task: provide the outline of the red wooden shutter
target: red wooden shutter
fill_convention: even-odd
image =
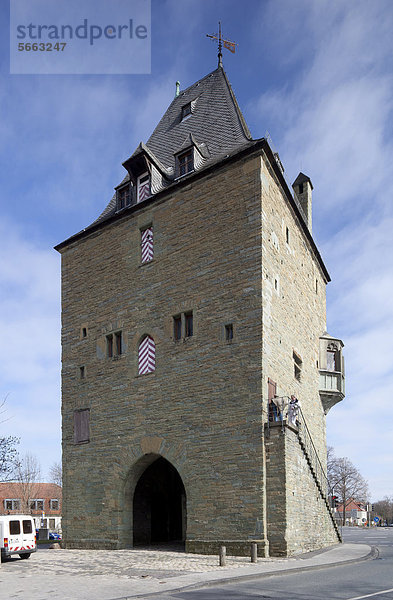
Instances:
[[[155,371],[155,342],[151,336],[144,337],[139,346],[138,363],[138,370],[139,374],[146,374]]]
[[[152,260],[154,255],[153,238],[153,227],[149,227],[141,232],[141,260],[143,264]]]

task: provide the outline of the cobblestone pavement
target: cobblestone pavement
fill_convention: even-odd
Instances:
[[[13,563],[18,562],[31,576],[44,572],[48,575],[52,573],[57,575],[70,576],[84,576],[101,577],[107,575],[125,579],[134,578],[154,578],[158,579],[177,576],[181,574],[214,571],[218,568],[218,556],[189,554],[178,552],[147,550],[116,550],[112,551],[100,550],[43,550],[39,549],[28,561],[21,561],[16,557],[2,564],[0,575],[13,569]],[[227,568],[231,570],[249,565],[251,558],[243,557],[231,557],[227,556]],[[258,562],[271,562],[273,559],[258,559]],[[274,559],[275,564],[281,561]],[[281,559],[287,561],[292,559]]]
[[[115,551],[63,550],[52,550],[40,549],[27,560],[22,560],[16,556],[0,565],[0,600],[129,600],[133,598],[145,598],[153,593],[159,597],[164,593],[192,586],[199,586],[240,577],[252,577],[271,574],[275,572],[322,566],[350,560],[361,560],[369,554],[370,546],[360,544],[346,544],[322,552],[312,553],[295,558],[271,559],[258,558],[258,564],[251,564],[249,557],[227,557],[227,566],[219,568],[218,563],[218,556],[208,556],[158,550],[119,550]]]

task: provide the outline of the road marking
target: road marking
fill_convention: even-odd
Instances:
[[[393,592],[393,588],[390,589],[366,595],[355,597],[348,599],[349,600],[360,600],[384,594],[391,592]]]

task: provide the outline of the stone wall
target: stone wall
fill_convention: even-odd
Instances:
[[[261,414],[262,311],[261,300],[261,232],[259,162],[253,157],[219,169],[151,204],[140,205],[121,219],[70,245],[63,251],[63,382],[64,536],[67,547],[122,547],[132,544],[132,494],[145,457],[163,456],[172,463],[182,478],[187,498],[187,549],[209,550],[211,542],[228,540],[249,550],[249,540],[258,538],[265,547],[264,514],[264,468]],[[156,371],[139,377],[137,367],[138,344],[145,333],[153,336],[156,346]],[[73,410],[90,408],[90,443],[77,445],[73,440]],[[194,336],[176,342],[173,338],[173,315],[193,310]],[[154,233],[154,261],[140,264],[140,230],[152,224]],[[115,360],[105,356],[105,335],[118,329],[123,333],[123,353]],[[233,341],[225,341],[225,324],[233,324]],[[80,367],[85,366],[85,378],[80,379]]]
[[[319,338],[326,329],[326,280],[316,257],[294,211],[287,201],[276,177],[266,160],[261,159],[262,211],[263,341],[263,395],[266,408],[268,393],[268,378],[277,383],[277,396],[288,396],[294,394],[298,398],[322,463],[326,463],[326,421],[319,395],[319,374],[318,370],[319,350]],[[294,351],[302,360],[300,379],[296,379],[294,372]]]
[[[335,544],[340,541],[323,498],[318,488],[295,429],[277,423],[271,425],[266,436],[267,468],[267,497],[268,501],[267,512],[269,548],[271,556],[283,556],[294,555],[318,549]]]

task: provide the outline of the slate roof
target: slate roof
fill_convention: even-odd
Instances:
[[[161,161],[164,165],[174,167],[174,155],[182,146],[191,133],[199,145],[205,143],[211,159],[227,154],[251,140],[251,136],[223,68],[219,66],[217,69],[179,94],[172,102],[147,142],[147,146]],[[181,116],[183,106],[190,102],[195,102],[192,114],[182,121]]]
[[[189,146],[191,142],[195,144],[204,159],[203,168],[207,167],[218,160],[245,146],[252,144],[252,137],[238,104],[223,67],[218,68],[186,89],[181,91],[179,95],[175,97],[146,143],[141,142],[129,159],[124,164],[144,152],[151,158],[154,157],[156,166],[168,177],[168,185],[174,178],[176,153]],[[95,225],[109,218],[116,213],[116,196],[114,195],[109,203],[92,225]],[[182,120],[182,107],[189,103],[193,106],[191,115]],[[130,180],[128,173],[119,185]]]

